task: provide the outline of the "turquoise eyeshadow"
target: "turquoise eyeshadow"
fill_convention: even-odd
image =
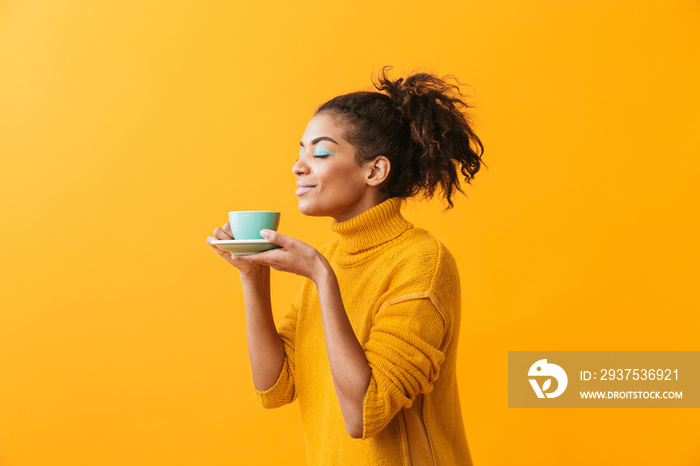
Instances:
[[[324,156],[331,155],[334,153],[322,146],[317,146],[317,149],[315,153],[316,156]]]

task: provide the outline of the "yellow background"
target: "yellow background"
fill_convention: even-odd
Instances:
[[[33,1],[3,0],[0,7],[0,465],[165,465],[304,464],[304,453],[297,404],[268,412],[257,404],[250,385],[241,296],[237,272],[212,252],[204,239],[234,210],[267,209],[283,211],[280,230],[318,247],[333,239],[327,219],[305,218],[297,211],[291,170],[306,123],[317,105],[340,93],[366,89],[382,65],[394,65],[393,78],[418,69],[457,76],[476,105],[476,128],[486,147],[486,167],[453,210],[443,214],[440,201],[409,205],[405,216],[442,240],[459,261],[464,299],[459,361],[461,394],[468,438],[476,465],[700,465],[698,409],[507,409],[507,350],[698,350],[698,314],[698,132],[700,100],[700,4],[696,1],[467,1],[337,2]],[[282,313],[297,292],[298,276],[273,275],[275,313]]]

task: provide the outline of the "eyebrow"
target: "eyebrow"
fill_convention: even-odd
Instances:
[[[311,144],[314,145],[323,140],[327,140],[334,143],[339,145],[336,141],[329,137],[325,136],[321,136],[321,137],[316,138],[311,141]],[[300,146],[303,147],[304,147],[303,141],[302,143],[300,140]]]

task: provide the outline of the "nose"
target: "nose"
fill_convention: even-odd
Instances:
[[[309,173],[309,169],[307,164],[306,164],[304,156],[303,155],[299,157],[299,158],[294,164],[292,168],[293,173],[298,176],[301,175],[307,174]]]

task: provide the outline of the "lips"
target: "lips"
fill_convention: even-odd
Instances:
[[[317,186],[311,185],[298,183],[298,187],[295,192],[296,195],[300,196],[305,194],[310,191]]]

